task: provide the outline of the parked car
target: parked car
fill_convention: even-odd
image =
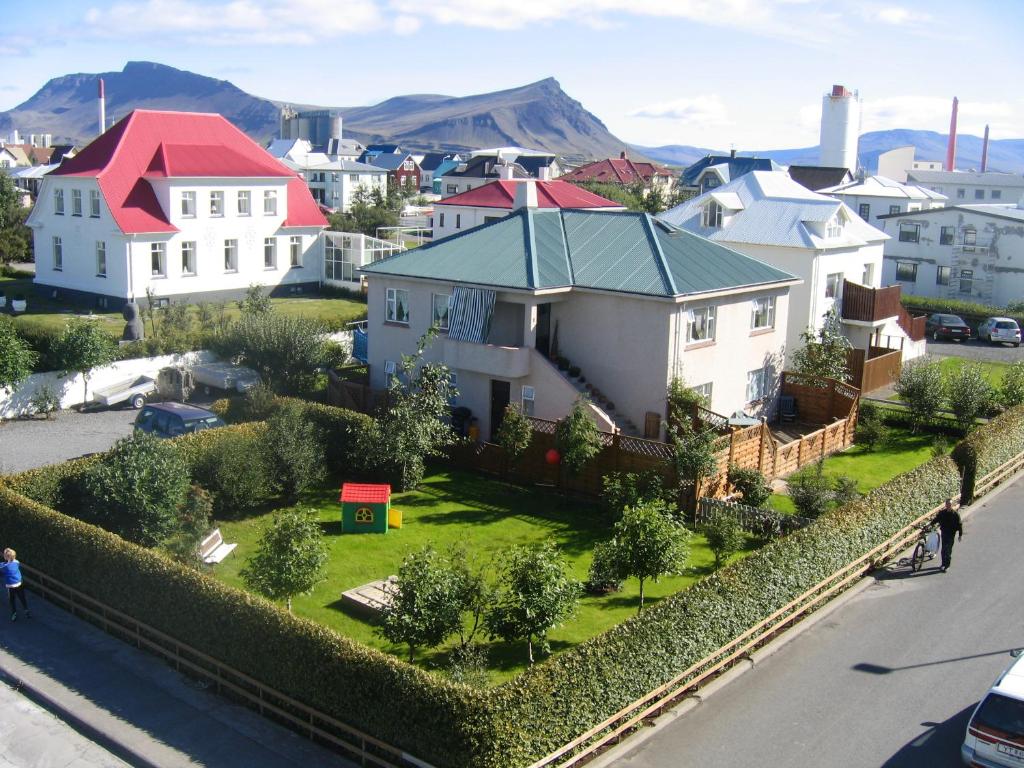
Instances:
[[[969,766],[1021,766],[1024,762],[1024,659],[1020,655],[1020,651],[1014,651],[1015,660],[999,677],[979,703],[972,714],[961,749],[962,761]]]
[[[192,432],[224,426],[225,422],[213,412],[199,407],[175,402],[147,404],[137,416],[134,426],[135,430],[149,433],[164,438],[170,438]]]
[[[1019,348],[1021,341],[1021,329],[1014,319],[1006,317],[989,317],[978,327],[978,337],[993,343],[1010,343]]]
[[[926,334],[931,334],[933,339],[937,341],[942,337],[956,341],[962,341],[970,338],[971,332],[970,328],[959,316],[948,314],[937,314],[931,315],[927,318],[925,326]]]

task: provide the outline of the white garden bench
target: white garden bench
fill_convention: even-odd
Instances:
[[[237,547],[236,543],[229,544],[225,543],[218,527],[205,537],[200,544],[199,549],[200,555],[204,562],[208,564],[214,564],[222,561]]]

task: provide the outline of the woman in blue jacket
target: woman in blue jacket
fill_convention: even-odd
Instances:
[[[28,608],[23,586],[20,565],[17,559],[15,550],[7,548],[3,551],[4,563],[0,565],[0,570],[3,574],[4,583],[8,591],[9,602],[11,611],[11,620],[16,621],[18,616],[16,608],[16,598],[20,599],[26,618],[32,618]]]

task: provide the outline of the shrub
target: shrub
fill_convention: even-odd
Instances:
[[[728,473],[728,481],[742,496],[742,502],[746,505],[760,508],[766,505],[772,494],[771,488],[766,481],[763,475],[755,468],[743,468],[734,464],[729,466]]]
[[[602,499],[607,509],[617,520],[626,508],[653,501],[670,501],[670,493],[665,489],[662,477],[653,469],[640,472],[610,472],[602,478]]]
[[[960,502],[967,504],[974,498],[976,481],[1024,451],[1024,406],[1016,406],[999,415],[982,428],[975,429],[966,438],[956,445],[951,455],[963,474],[963,483]]]
[[[592,594],[605,594],[618,591],[621,589],[626,576],[622,574],[613,541],[599,542],[593,547],[593,557],[585,584],[585,589]]]
[[[910,410],[912,429],[916,432],[926,422],[933,419],[941,406],[945,392],[945,387],[938,361],[929,357],[913,359],[903,365],[895,389],[896,393],[906,402]]]
[[[871,452],[878,446],[887,442],[891,433],[884,424],[880,410],[873,402],[862,400],[858,408],[855,438],[857,443],[863,447],[865,451]]]
[[[584,399],[579,399],[574,404],[569,414],[557,423],[555,433],[555,442],[560,453],[563,466],[570,475],[575,475],[582,471],[583,467],[601,451],[601,445],[597,427],[588,414]]]
[[[323,438],[300,404],[293,402],[283,403],[266,422],[266,444],[271,465],[276,473],[276,483],[289,500],[295,501],[302,492],[324,476],[324,463]]]
[[[199,552],[200,543],[209,530],[213,511],[213,500],[211,495],[199,486],[192,486],[186,496],[178,511],[176,530],[162,543],[161,548],[169,557],[184,565],[195,568],[200,568],[204,564]]]
[[[859,498],[860,494],[857,488],[857,483],[855,479],[841,474],[833,479],[832,502],[834,506],[842,506],[851,502]]]
[[[509,404],[506,408],[497,436],[497,442],[505,450],[509,463],[514,466],[529,447],[533,437],[533,430],[529,421],[515,404]]]
[[[1010,408],[1024,404],[1024,360],[1020,360],[1011,365],[1006,371],[998,392],[998,401],[1005,408]]]
[[[737,520],[730,514],[717,514],[709,522],[704,524],[701,529],[715,558],[715,569],[719,568],[734,554],[741,549],[744,543],[744,533]]]
[[[28,342],[18,334],[13,322],[6,316],[0,314],[0,390],[15,387],[31,373],[39,355],[32,350]]]
[[[60,410],[61,401],[59,397],[49,385],[41,385],[37,390],[30,400],[30,405],[34,414],[43,414],[48,420],[51,414]]]
[[[192,479],[213,495],[216,517],[229,518],[268,502],[276,490],[274,482],[275,472],[270,462],[265,424],[248,424],[188,434],[174,440],[189,467]]]
[[[990,411],[995,392],[977,364],[965,364],[953,373],[946,382],[947,400],[961,427],[966,430],[973,426],[977,417],[987,414]]]
[[[275,409],[277,396],[271,387],[261,382],[246,391],[244,398],[244,419],[235,419],[249,421],[261,421],[266,420],[271,416]]]
[[[787,478],[788,492],[800,516],[811,518],[818,518],[828,510],[833,497],[831,482],[823,473],[823,465],[819,462],[794,473]]]

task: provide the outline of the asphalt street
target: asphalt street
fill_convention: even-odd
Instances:
[[[109,450],[118,439],[131,435],[138,412],[127,407],[92,412],[62,411],[49,420],[38,418],[0,421],[0,474],[18,472],[45,465],[61,462],[87,454]]]
[[[936,356],[946,356],[959,357],[978,362],[992,362],[1013,363],[1024,359],[1024,347],[1014,347],[1008,344],[994,344],[974,338],[965,342],[957,342],[946,340],[935,341],[929,338],[927,342],[927,353]]]
[[[823,766],[903,768],[952,768],[960,765],[959,748],[972,709],[1010,659],[1009,650],[1024,645],[1020,597],[1024,588],[1024,562],[1019,553],[1024,536],[1024,479],[1019,479],[1007,489],[978,507],[965,525],[964,538],[955,546],[952,569],[943,575],[932,561],[918,575],[896,565],[879,573],[869,588],[690,712],[654,731],[613,764],[618,768],[734,768],[738,766]]]

